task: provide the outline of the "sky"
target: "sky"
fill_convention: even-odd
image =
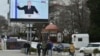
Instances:
[[[4,16],[7,20],[7,13],[9,12],[9,8],[8,1],[6,0],[0,0],[0,15]]]

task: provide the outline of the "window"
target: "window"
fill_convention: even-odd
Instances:
[[[78,41],[82,41],[82,38],[78,38]]]
[[[99,47],[100,45],[100,44],[89,44],[88,47]]]

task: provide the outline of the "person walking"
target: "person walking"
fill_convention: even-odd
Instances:
[[[75,51],[75,47],[73,43],[71,43],[69,48],[69,52],[71,56],[74,56]]]
[[[47,52],[47,43],[44,44],[43,42],[42,46],[42,50],[43,54],[41,55],[46,56]]]
[[[39,42],[37,45],[38,56],[40,56],[42,47],[41,43]]]
[[[23,51],[26,55],[27,51],[27,42],[25,42],[23,46],[24,50],[23,48]]]
[[[30,54],[30,50],[31,46],[29,42],[26,44],[27,51],[26,54]]]
[[[47,44],[47,48],[48,56],[52,56],[52,51],[53,43],[49,40]]]

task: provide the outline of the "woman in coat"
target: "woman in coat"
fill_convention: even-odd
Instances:
[[[69,52],[71,56],[74,56],[75,51],[75,47],[73,43],[71,43],[69,48]]]

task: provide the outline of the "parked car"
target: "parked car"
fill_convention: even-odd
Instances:
[[[79,52],[83,52],[87,54],[89,54],[93,53],[94,49],[96,49],[100,50],[100,42],[97,42],[93,43],[87,44],[89,45],[85,47],[81,47],[79,50]]]
[[[63,43],[59,44],[53,47],[53,51],[61,52],[66,50],[66,52],[69,48],[69,44],[66,44]]]

